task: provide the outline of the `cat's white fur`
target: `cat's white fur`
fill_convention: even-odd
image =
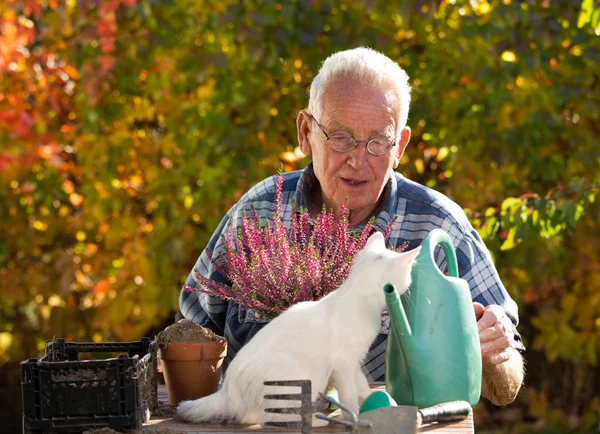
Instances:
[[[371,393],[367,380],[359,367],[381,327],[381,314],[385,304],[383,286],[388,282],[394,284],[399,293],[405,293],[410,283],[410,271],[419,248],[403,254],[386,249],[382,234],[378,232],[369,237],[365,246],[357,255],[349,276],[339,288],[318,301],[298,303],[278,316],[256,334],[240,351],[229,366],[220,390],[209,396],[192,401],[181,402],[177,410],[177,416],[185,421],[200,422],[229,416],[244,424],[263,424],[268,421],[297,421],[299,416],[267,413],[262,410],[269,407],[299,407],[300,401],[264,400],[264,394],[300,393],[299,387],[286,387],[264,386],[263,381],[311,379],[313,402],[331,381],[337,390],[340,402],[358,414],[359,399],[363,400]],[[313,416],[313,426],[322,426],[328,423]]]

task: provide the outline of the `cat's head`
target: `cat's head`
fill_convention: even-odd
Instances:
[[[399,293],[405,293],[411,282],[411,269],[420,250],[420,246],[407,252],[396,252],[386,248],[384,238],[381,232],[377,232],[370,236],[362,250],[358,252],[352,269],[358,273],[357,279],[367,279],[366,282],[375,283],[379,291],[383,294],[383,286],[387,283],[393,283]]]

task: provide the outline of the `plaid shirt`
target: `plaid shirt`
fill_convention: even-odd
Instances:
[[[374,213],[376,230],[382,231],[393,216],[398,217],[386,242],[389,249],[409,242],[408,250],[417,247],[433,228],[440,228],[448,233],[456,250],[460,277],[468,282],[473,300],[485,305],[494,304],[502,306],[515,327],[516,348],[524,349],[520,336],[516,330],[518,319],[517,305],[509,296],[500,279],[486,247],[479,235],[471,225],[461,207],[442,194],[405,178],[394,171],[383,193],[383,199]],[[185,317],[213,330],[228,340],[228,354],[224,363],[229,363],[245,343],[267,322],[252,311],[239,308],[237,304],[196,292],[181,291],[179,304],[181,312]],[[273,176],[253,186],[229,211],[224,217],[186,280],[186,285],[196,288],[200,286],[194,277],[195,272],[221,282],[225,282],[208,259],[207,252],[211,251],[216,259],[223,251],[221,235],[225,233],[229,224],[240,226],[243,212],[250,212],[253,207],[260,217],[271,219],[275,210],[274,195],[276,177]],[[309,192],[317,182],[311,163],[305,169],[284,174],[282,197],[284,223],[289,227],[291,221],[292,201],[308,210]],[[363,369],[369,381],[383,381],[385,373],[385,353],[389,320],[383,315],[380,334],[373,343],[364,362]],[[446,261],[442,249],[438,247],[436,254],[436,261],[441,270],[446,270]],[[361,231],[363,227],[355,227],[354,231]]]

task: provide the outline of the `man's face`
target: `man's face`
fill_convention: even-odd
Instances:
[[[346,200],[350,213],[350,225],[356,225],[369,218],[379,202],[380,197],[393,169],[397,166],[410,136],[410,129],[406,128],[397,132],[397,116],[392,107],[396,102],[394,94],[376,88],[359,85],[348,79],[341,79],[329,85],[325,92],[321,119],[316,119],[328,135],[343,134],[352,136],[357,140],[365,141],[374,138],[386,137],[396,144],[388,155],[371,155],[366,149],[365,142],[361,142],[351,151],[343,153],[330,148],[324,135],[314,120],[304,112],[299,115],[298,124],[301,149],[306,154],[312,153],[313,166],[322,190],[322,202],[337,212]],[[308,124],[302,124],[301,115]],[[302,135],[303,126],[307,134]]]

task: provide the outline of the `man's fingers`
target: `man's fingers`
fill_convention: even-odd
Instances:
[[[476,320],[479,320],[483,314],[485,310],[485,308],[481,303],[477,302],[473,302],[473,304]]]
[[[512,348],[512,343],[510,338],[506,335],[502,335],[502,336],[492,340],[488,341],[481,341],[480,346],[481,344],[481,351],[483,355],[489,355],[505,351],[508,349]]]
[[[492,309],[489,309],[489,305],[480,318],[477,323],[479,332],[486,329],[491,327],[498,322],[499,319],[496,311]]]
[[[505,317],[505,313],[502,307],[497,305],[488,305],[485,309],[481,317],[477,323],[479,332],[493,326],[504,317]]]
[[[502,307],[497,305],[489,305],[485,308],[478,303],[473,303],[476,317],[480,314],[477,324],[478,325],[482,357],[488,362],[494,365],[498,365],[510,359],[511,355],[514,350],[512,346],[514,339],[514,331],[512,323],[505,313]]]
[[[481,343],[485,342],[492,341],[503,336],[508,335],[507,331],[506,326],[502,320],[492,326],[480,331],[479,335]]]
[[[482,357],[486,361],[494,365],[498,365],[510,359],[513,351],[512,344],[514,340],[514,331],[512,323],[505,313],[502,307],[497,305],[489,305],[482,310],[474,303],[475,314],[482,312],[477,322],[479,333]]]

